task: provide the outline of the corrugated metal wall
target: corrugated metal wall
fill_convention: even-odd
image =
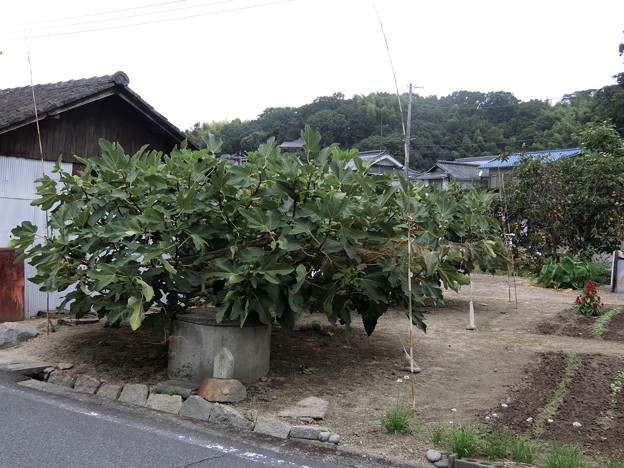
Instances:
[[[51,176],[54,163],[41,161],[21,158],[0,156],[0,247],[7,247],[11,236],[11,229],[25,221],[30,221],[39,228],[39,234],[43,236],[45,232],[45,213],[37,207],[30,206],[31,201],[36,198],[36,185],[34,181],[44,173]],[[39,291],[38,286],[26,280],[24,294],[25,318],[34,317],[41,310],[46,310],[47,294]],[[63,295],[59,293],[49,293],[50,309],[57,307],[63,301]],[[25,267],[25,278],[35,276],[35,269],[26,262]],[[62,169],[71,173],[73,164],[63,163]]]

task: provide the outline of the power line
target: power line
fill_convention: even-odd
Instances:
[[[213,12],[200,13],[192,15],[148,21],[134,23],[121,25],[106,26],[100,28],[86,29],[75,31],[69,31],[54,33],[29,36],[29,39],[43,38],[94,32],[132,27],[180,20],[221,14],[260,8],[280,4],[292,2],[297,0],[276,0],[278,1],[268,2],[256,5],[251,5]],[[24,37],[15,37],[7,39],[9,41],[22,40]],[[70,27],[73,25],[66,25],[65,27]],[[225,0],[228,1],[235,1],[233,0]],[[111,20],[119,19],[115,18]]]
[[[35,28],[30,28],[29,32],[46,30],[50,29],[69,28],[83,25],[113,21],[139,17],[157,15],[184,10],[193,9],[224,3],[230,3],[237,0],[222,0],[220,1],[169,9],[149,12],[145,12],[123,16],[118,16],[110,18],[105,18],[59,25],[46,26]],[[96,13],[88,15],[74,17],[73,19],[77,19],[105,15],[117,12],[121,12],[147,8],[145,7],[136,7],[128,9],[101,13]],[[65,21],[65,19],[44,21],[37,23],[30,23],[33,24],[40,24],[50,22]],[[160,5],[164,5],[171,2],[157,4]],[[178,1],[189,1],[187,0],[175,0]]]
[[[79,19],[110,14],[143,9],[156,7],[159,6],[177,3],[184,3],[191,0],[172,0],[170,1],[148,5],[139,6],[116,10],[112,10],[103,12],[87,14],[61,18],[52,19],[48,19],[40,21],[25,23],[19,26],[14,26],[21,28],[24,26],[29,26],[33,25],[57,22]],[[214,2],[217,3],[222,3],[220,2]],[[232,1],[234,0],[227,0]]]

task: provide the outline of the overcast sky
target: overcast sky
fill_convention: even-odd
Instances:
[[[409,82],[424,88],[414,90],[419,94],[444,96],[459,90],[513,92],[518,99],[558,99],[570,92],[601,87],[614,83],[612,76],[624,70],[623,58],[618,56],[618,44],[624,41],[624,0],[526,0],[522,1],[486,0],[113,0],[96,2],[81,0],[25,0],[1,2],[0,13],[0,89],[30,85],[28,48],[34,84],[112,74],[121,69],[130,77],[130,88],[183,131],[198,122],[256,118],[267,107],[297,107],[340,91],[347,97],[381,91],[395,92],[392,62],[399,91],[406,92]]]

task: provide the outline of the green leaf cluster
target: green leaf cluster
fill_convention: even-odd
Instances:
[[[502,210],[506,210],[510,230],[515,234],[519,246],[526,250],[527,254],[536,258],[555,258],[567,253],[590,260],[594,253],[609,253],[620,248],[624,234],[624,141],[610,124],[602,124],[588,129],[584,135],[583,154],[550,162],[542,159],[525,157],[511,173],[513,183],[507,185]]]
[[[13,230],[14,244],[39,272],[32,280],[47,291],[71,291],[65,296],[71,311],[80,315],[92,310],[112,320],[128,319],[134,329],[144,324],[166,330],[171,319],[201,299],[218,307],[218,320],[257,321],[267,324],[275,321],[291,329],[305,308],[324,313],[331,322],[341,322],[348,334],[353,315],[359,315],[368,334],[372,333],[380,316],[391,306],[406,304],[410,288],[407,282],[407,257],[412,255],[413,322],[424,330],[423,318],[416,307],[427,299],[442,300],[442,288],[457,289],[468,282],[467,273],[477,264],[487,264],[503,255],[497,222],[486,215],[493,196],[473,189],[439,192],[411,186],[393,174],[371,176],[356,151],[344,151],[334,145],[320,149],[320,135],[307,127],[301,134],[306,143],[304,155],[282,154],[272,138],[246,154],[246,165],[234,165],[221,153],[219,139],[207,138],[209,148],[195,152],[183,146],[165,154],[144,149],[130,156],[119,145],[100,139],[101,157],[80,160],[86,167],[78,176],[63,172],[58,163],[53,176],[39,179],[38,198],[32,203],[50,211],[51,236],[35,240],[36,228],[27,222]],[[408,211],[412,213],[412,221],[405,220]]]

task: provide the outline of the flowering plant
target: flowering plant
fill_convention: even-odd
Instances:
[[[586,315],[602,315],[604,312],[604,302],[603,304],[595,286],[592,281],[588,281],[580,295],[576,297],[575,309],[580,313]]]

